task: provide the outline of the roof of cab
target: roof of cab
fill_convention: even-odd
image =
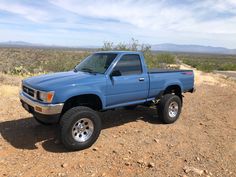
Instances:
[[[95,53],[109,53],[122,54],[140,54],[143,52],[133,51],[99,51]]]

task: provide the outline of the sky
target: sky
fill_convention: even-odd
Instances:
[[[22,41],[50,45],[73,46],[100,46],[106,41],[111,41],[115,43],[129,41],[133,38],[138,39],[140,43],[151,44],[169,43],[182,44],[192,44],[216,46],[220,46],[230,48],[236,48],[236,0],[42,0],[38,1],[28,0],[0,0],[0,41]]]

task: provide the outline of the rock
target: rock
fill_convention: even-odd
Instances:
[[[98,149],[99,148],[95,147],[91,150],[96,151],[98,151]]]
[[[68,165],[69,164],[65,163],[60,166],[64,168],[68,167]]]
[[[197,159],[195,160],[200,161],[200,158],[198,157],[195,158]]]
[[[204,170],[205,175],[206,174],[209,174],[208,170]]]
[[[124,161],[128,161],[130,159],[128,157],[124,157],[123,159]]]
[[[58,176],[61,177],[65,177],[68,176],[64,173],[58,173]]]
[[[201,176],[204,172],[205,171],[195,168],[193,168],[193,172],[194,172],[199,175]]]
[[[144,166],[145,164],[145,162],[144,161],[140,159],[140,160],[137,161],[137,162],[140,166]]]
[[[117,154],[117,151],[115,150],[111,151],[116,154]]]
[[[147,168],[151,168],[155,167],[155,164],[153,162],[149,162],[147,166],[149,167]]]
[[[125,163],[126,166],[130,166],[131,165],[130,162],[125,162]]]
[[[144,164],[144,161],[142,160],[138,160],[137,163],[140,164]]]
[[[167,144],[167,147],[170,149],[175,146],[172,144]]]
[[[82,170],[83,166],[84,165],[79,164],[78,163],[78,168],[81,168]]]
[[[191,168],[187,166],[186,165],[183,169],[185,173],[189,173],[191,170]]]
[[[198,169],[194,167],[190,167],[186,166],[183,168],[184,172],[188,174],[189,172],[193,172],[201,176],[204,172],[203,170]]]

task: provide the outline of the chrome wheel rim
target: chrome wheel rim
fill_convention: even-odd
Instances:
[[[84,142],[88,140],[92,135],[94,130],[94,125],[92,121],[90,119],[86,118],[82,118],[80,119],[73,125],[72,130],[72,136],[75,141],[80,142]]]
[[[171,102],[169,106],[168,113],[169,111],[169,117],[174,118],[177,116],[179,108],[177,102]]]

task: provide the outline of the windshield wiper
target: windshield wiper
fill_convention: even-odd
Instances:
[[[74,71],[74,72],[78,72],[78,71],[75,66]]]
[[[89,68],[81,68],[83,69],[79,69],[82,71],[94,74],[98,73]]]

